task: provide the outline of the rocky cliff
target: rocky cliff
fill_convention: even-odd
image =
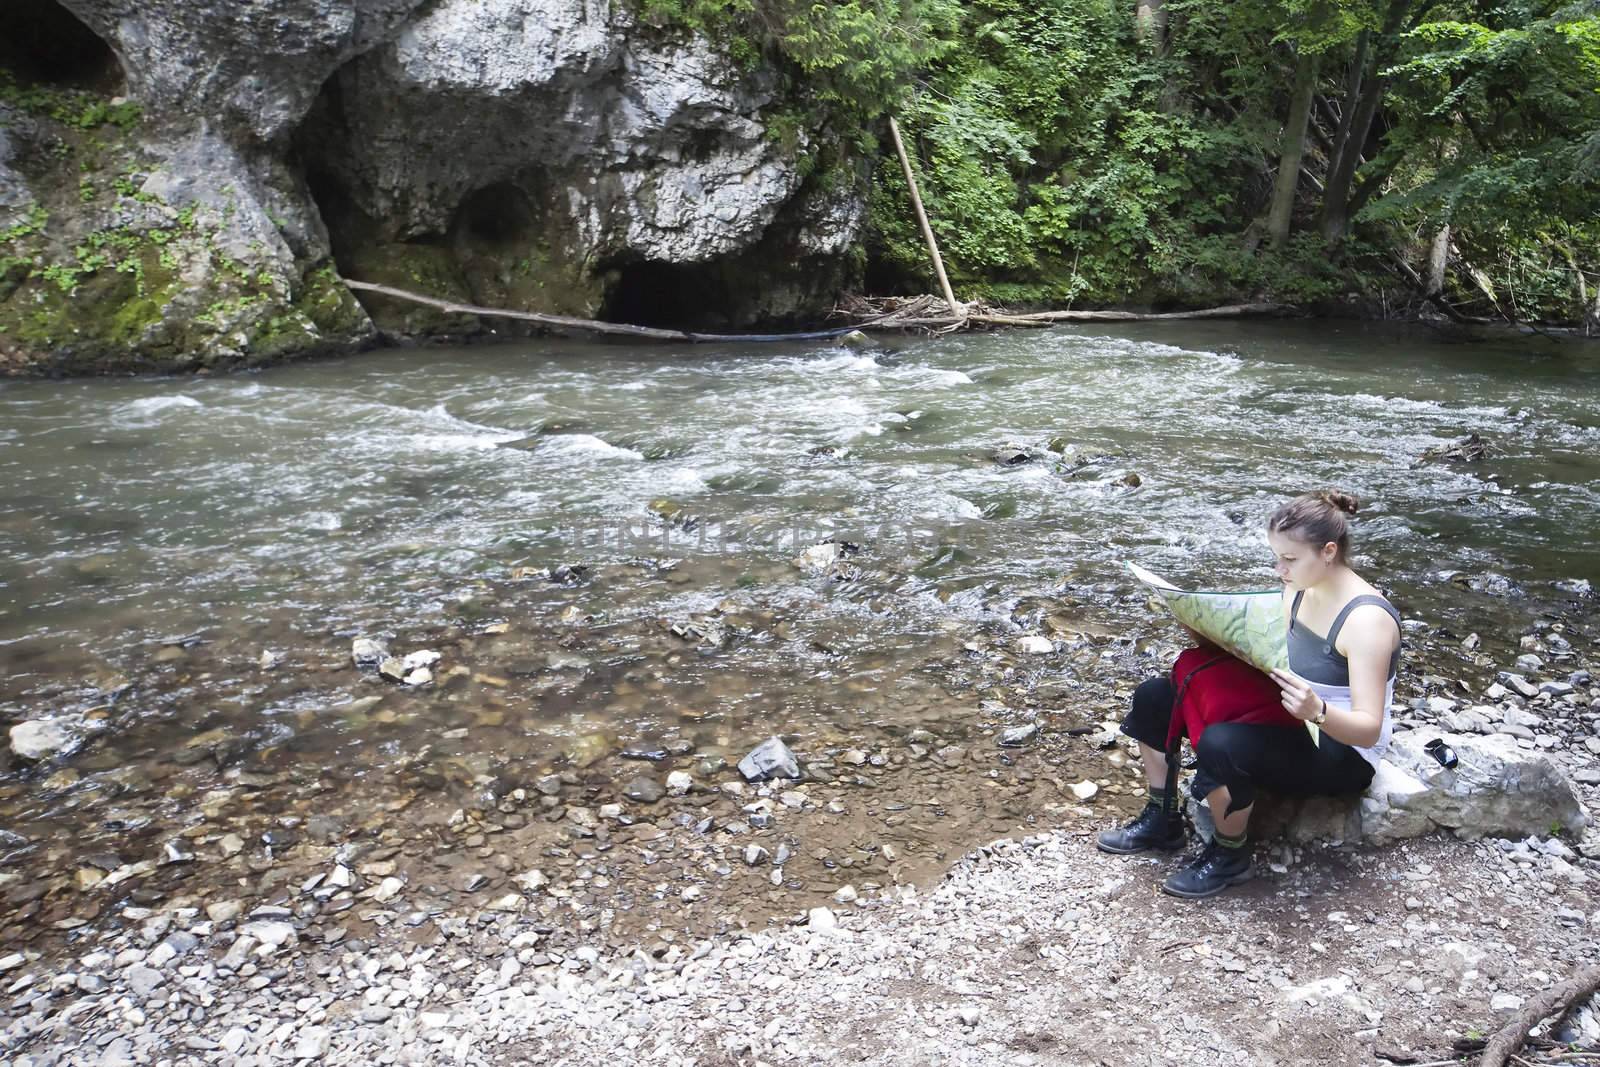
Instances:
[[[600,0],[263,0],[245,5],[159,0],[13,0],[0,19],[0,193],[0,367],[13,373],[195,368],[265,361],[363,345],[383,334],[404,339],[479,332],[483,324],[379,299],[363,307],[338,281],[339,274],[492,306],[662,324],[737,325],[797,318],[825,305],[849,276],[864,209],[863,169],[845,163],[815,170],[819,135],[794,122],[795,105],[770,71],[744,68],[706,39],[642,24],[626,4]]]

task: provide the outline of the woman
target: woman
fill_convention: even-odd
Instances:
[[[1230,721],[1211,723],[1194,743],[1198,769],[1191,792],[1208,803],[1216,829],[1214,839],[1192,862],[1166,880],[1162,890],[1181,897],[1205,898],[1248,878],[1252,870],[1246,831],[1257,788],[1298,795],[1355,793],[1366,789],[1391,739],[1390,707],[1402,641],[1398,611],[1349,566],[1349,517],[1356,514],[1358,502],[1346,493],[1324,491],[1303,495],[1277,509],[1268,521],[1267,538],[1283,588],[1289,669],[1272,671],[1282,709],[1296,724]],[[1181,681],[1196,684],[1201,674],[1184,679],[1152,678],[1137,689],[1122,731],[1139,742],[1151,796],[1143,813],[1124,827],[1099,834],[1098,847],[1119,855],[1183,847],[1183,820],[1166,756],[1166,742]],[[1320,740],[1313,741],[1305,722],[1319,726]]]

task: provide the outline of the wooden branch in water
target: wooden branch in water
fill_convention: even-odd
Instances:
[[[342,279],[349,288],[432,307],[447,313],[504,318],[530,322],[559,329],[580,330],[599,334],[673,343],[766,342],[816,340],[836,338],[872,324],[866,323],[826,330],[778,334],[713,334],[670,330],[531,312],[498,309],[443,300],[380,284]]]
[[[893,311],[867,315],[852,325],[824,330],[773,334],[715,334],[670,330],[540,313],[491,308],[436,298],[381,284],[343,279],[350,289],[423,305],[448,313],[513,319],[564,330],[579,330],[604,335],[670,343],[773,342],[835,339],[856,331],[916,329],[955,330],[970,324],[1038,328],[1061,322],[1088,322],[1155,321],[1236,317],[1282,314],[1293,310],[1286,305],[1258,303],[1170,313],[1141,313],[1125,311],[1052,311],[1033,313],[1011,313],[1000,309],[975,307],[967,315],[927,315],[942,302],[932,297],[913,298]]]
[[[1158,313],[1142,313],[1114,310],[1088,311],[1054,311],[1020,315],[1015,317],[1044,322],[1143,321],[1160,321],[1281,315],[1293,312],[1293,306],[1275,303],[1249,303],[1186,311]]]

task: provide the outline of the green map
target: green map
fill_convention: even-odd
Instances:
[[[1288,668],[1286,631],[1281,590],[1234,592],[1182,590],[1142,567],[1130,562],[1126,564],[1134,575],[1156,593],[1179,622],[1207,638],[1225,650],[1265,672]],[[1314,739],[1321,733],[1312,723],[1306,724]]]

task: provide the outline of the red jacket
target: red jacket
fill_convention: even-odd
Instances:
[[[1280,688],[1270,676],[1224,651],[1212,648],[1187,648],[1177,659],[1170,673],[1176,696],[1166,747],[1170,750],[1185,736],[1196,746],[1208,725],[1225,722],[1302,727],[1302,722],[1289,714],[1282,706]]]

